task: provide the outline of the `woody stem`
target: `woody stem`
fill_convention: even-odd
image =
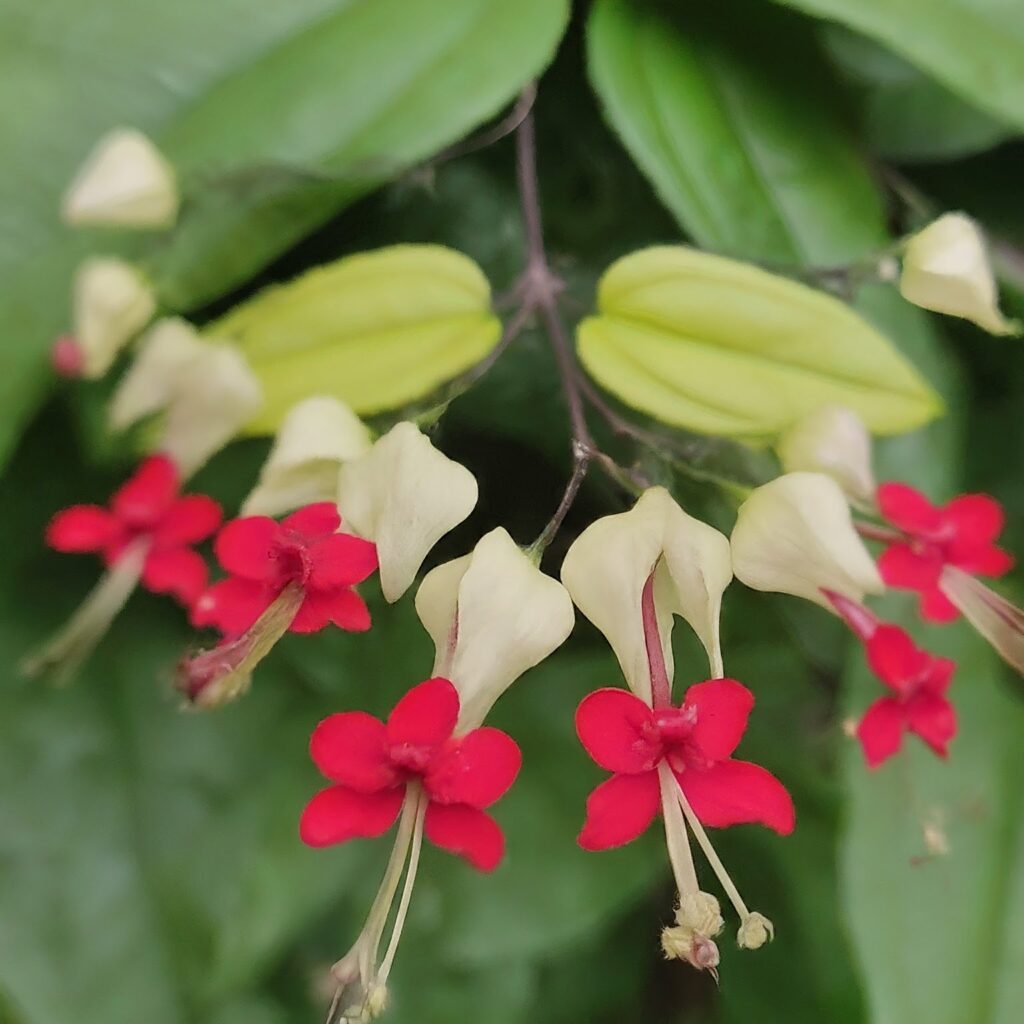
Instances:
[[[654,596],[655,567],[646,581],[641,595],[641,611],[646,651],[650,675],[652,707],[657,708],[671,706],[671,682],[668,675],[665,657],[660,634]]]

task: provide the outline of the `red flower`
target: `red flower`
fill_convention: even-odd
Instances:
[[[226,635],[243,634],[273,602],[290,582],[300,583],[305,597],[289,628],[294,633],[316,632],[331,622],[347,631],[364,631],[370,628],[370,614],[362,598],[351,587],[367,578],[377,567],[376,547],[370,542],[338,531],[342,521],[335,506],[330,501],[307,506],[279,522],[262,516],[240,518],[227,523],[215,540],[214,550],[219,563],[230,575],[209,588],[193,606],[192,620],[195,626],[213,625]]]
[[[480,727],[460,737],[452,737],[460,709],[459,695],[450,680],[434,677],[410,690],[393,709],[386,724],[362,711],[333,714],[318,725],[310,740],[310,755],[322,773],[335,784],[316,794],[303,811],[300,826],[301,839],[310,846],[326,846],[358,837],[376,837],[388,830],[397,818],[409,783],[419,780],[429,801],[424,818],[424,835],[439,847],[462,856],[481,871],[492,871],[502,859],[504,840],[498,824],[484,811],[511,787],[522,761],[518,745],[507,734],[490,727]]]
[[[114,564],[130,545],[144,540],[148,547],[141,578],[142,585],[153,592],[171,594],[187,606],[195,600],[207,583],[206,561],[190,547],[210,536],[221,522],[220,505],[205,495],[179,495],[180,475],[173,461],[164,455],[154,455],[144,460],[133,475],[112,497],[108,509],[95,505],[76,505],[57,513],[47,527],[46,542],[55,549],[64,552],[94,552],[102,555],[108,565]]]
[[[600,850],[628,843],[644,832],[656,816],[661,802],[657,765],[665,759],[698,819],[707,826],[720,827],[757,821],[784,835],[792,831],[796,819],[791,797],[779,781],[761,766],[730,758],[742,736],[755,699],[748,689],[734,679],[718,678],[689,687],[680,706],[654,709],[628,691],[611,688],[599,690],[586,697],[577,708],[576,729],[583,746],[598,765],[615,774],[592,792],[587,802],[587,818],[577,841],[586,850]]]
[[[957,618],[959,612],[939,588],[939,579],[945,565],[954,566],[972,575],[997,576],[1005,574],[1014,564],[1012,556],[994,544],[1004,525],[1004,514],[999,502],[986,494],[961,495],[943,506],[935,506],[919,491],[905,484],[889,482],[878,487],[877,498],[882,517],[907,535],[907,540],[888,545],[879,560],[879,569],[886,584],[898,588],[916,590],[921,596],[921,613],[924,620],[946,623]]]
[[[906,632],[897,626],[887,624],[878,626],[865,642],[868,663],[877,677],[892,690],[892,695],[875,700],[862,718],[857,731],[868,765],[873,769],[900,750],[904,731],[917,733],[940,757],[946,757],[948,744],[957,729],[955,710],[945,696],[956,664],[948,659],[934,657],[916,647]]]

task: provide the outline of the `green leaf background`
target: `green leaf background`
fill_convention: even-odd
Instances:
[[[0,682],[0,1020],[7,1024],[295,1024],[323,1018],[323,972],[356,932],[384,865],[386,842],[310,852],[296,840],[296,816],[318,781],[304,750],[310,728],[324,713],[355,705],[379,714],[429,669],[429,647],[407,601],[389,609],[373,596],[375,633],[288,639],[265,664],[247,699],[217,715],[182,715],[170,690],[171,668],[190,638],[172,605],[138,595],[74,687],[57,691],[17,678],[13,665],[80,601],[96,574],[92,561],[47,554],[38,540],[48,515],[68,502],[104,499],[132,459],[124,445],[98,450],[84,410],[103,387],[59,392],[37,415],[47,338],[63,325],[67,273],[86,246],[113,243],[103,236],[73,239],[56,224],[54,202],[72,167],[103,128],[136,122],[228,184],[205,225],[187,221],[169,247],[145,238],[136,243],[176,290],[221,316],[235,301],[222,295],[287,250],[253,285],[293,280],[309,267],[356,252],[402,243],[446,244],[479,263],[496,294],[513,284],[522,256],[509,141],[438,167],[431,180],[372,166],[382,150],[358,135],[379,94],[345,65],[414,68],[429,48],[468,34],[466,64],[450,50],[440,91],[414,90],[416,130],[379,129],[395,166],[425,158],[498,110],[551,57],[567,11],[558,3],[432,5],[418,2],[177,5],[110,2],[92,7],[5,2],[1,35],[5,164],[0,174],[4,366],[0,427],[16,452],[0,483],[7,542],[0,556],[0,649],[9,668]],[[738,952],[723,935],[722,987],[660,957],[657,938],[673,897],[658,835],[622,851],[585,856],[573,844],[587,790],[602,777],[574,742],[571,710],[584,692],[618,680],[601,638],[582,624],[568,647],[509,691],[493,720],[522,741],[526,767],[498,813],[509,839],[509,861],[490,879],[428,849],[395,973],[393,1021],[662,1024],[1013,1024],[1024,996],[1024,859],[1020,844],[1021,705],[997,661],[960,625],[927,636],[963,662],[954,691],[963,726],[947,765],[911,745],[906,760],[869,774],[840,726],[877,692],[835,622],[817,610],[734,587],[727,594],[723,624],[728,669],[752,687],[759,703],[740,752],[771,767],[795,793],[800,825],[787,840],[744,827],[715,840],[746,898],[776,921],[777,941],[757,953]],[[856,259],[884,243],[890,215],[872,170],[884,153],[828,41],[835,20],[854,26],[972,109],[1017,125],[1005,104],[1024,61],[1020,12],[981,1],[934,5],[800,3],[827,23],[768,2],[725,1],[713,10],[602,0],[579,8],[538,94],[538,150],[548,246],[568,284],[567,317],[594,309],[596,281],[614,259],[642,246],[690,241],[729,256],[788,266]],[[897,344],[952,408],[952,416],[880,448],[879,469],[946,495],[982,487],[1006,499],[1018,545],[1024,492],[1006,440],[1019,435],[1020,359],[968,327],[929,320],[882,287],[861,293],[857,309]],[[532,329],[442,418],[436,442],[479,475],[482,500],[472,519],[431,557],[450,558],[499,522],[524,542],[537,535],[557,501],[567,473],[565,413],[544,340]],[[993,143],[979,139],[898,168],[937,202],[968,208],[1011,238],[1020,219],[1016,144],[965,160]],[[235,508],[266,449],[250,439],[219,455],[195,482]],[[548,559],[552,572],[573,533],[626,500],[596,478],[585,487]],[[710,490],[671,476],[692,509],[728,527],[731,511]],[[922,815],[943,814],[951,853],[923,864]],[[251,88],[272,124],[309,110],[306,140],[266,128],[243,100]],[[678,627],[679,683],[700,678],[700,652]],[[344,22],[326,58],[303,60],[300,45]],[[295,164],[321,163],[335,176],[297,186]],[[338,86],[330,101],[302,96],[328,72]],[[390,183],[356,202],[353,174]],[[987,94],[971,77],[982,57],[994,67]],[[709,446],[709,466],[748,455]],[[964,11],[998,43],[967,35]],[[245,86],[258,70],[289,84]],[[372,34],[392,65],[354,27],[379,24]],[[626,442],[606,439],[625,462],[635,454]],[[908,615],[910,601],[892,598],[891,615]],[[336,107],[338,135],[322,130]]]

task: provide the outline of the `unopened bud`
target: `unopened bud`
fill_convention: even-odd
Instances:
[[[835,479],[850,500],[872,506],[876,487],[871,465],[871,438],[866,426],[856,413],[842,406],[823,406],[797,421],[781,435],[776,447],[785,472],[808,471],[823,473]]]
[[[984,237],[977,224],[963,213],[946,213],[913,236],[906,245],[899,288],[906,300],[925,309],[969,320],[996,336],[1019,333],[1020,323],[1006,319],[999,310],[996,280],[987,255]]]
[[[59,376],[67,378],[76,378],[82,375],[84,368],[84,360],[82,351],[74,336],[66,334],[57,338],[53,344],[50,355],[52,367]]]
[[[854,529],[848,504],[838,484],[830,477],[820,473],[798,472],[786,474],[753,491],[740,509],[731,538],[733,566],[737,578],[755,590],[793,594],[833,609],[824,591],[830,591],[859,602],[867,592],[879,593],[885,589],[873,560]]]
[[[94,226],[140,228],[167,228],[176,220],[180,200],[174,171],[150,140],[137,130],[119,129],[104,136],[92,151],[63,198],[62,219],[71,226]]]
[[[740,948],[752,950],[757,949],[774,938],[774,927],[770,920],[758,912],[752,912],[742,922],[738,931],[737,940]]]
[[[91,379],[102,377],[113,363],[121,349],[146,326],[155,313],[156,301],[153,291],[144,277],[134,266],[121,259],[105,258],[88,258],[75,273],[73,288],[74,342],[77,347],[81,375]]]

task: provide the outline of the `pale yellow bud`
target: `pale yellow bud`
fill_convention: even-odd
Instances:
[[[763,915],[757,912],[752,912],[742,922],[738,931],[737,940],[740,947],[744,949],[754,950],[759,948],[774,938],[774,928],[771,921]]]
[[[242,506],[242,514],[276,516],[311,503],[336,499],[341,464],[369,451],[371,440],[368,429],[349,407],[335,397],[315,396],[298,403],[286,415],[279,428],[271,451],[260,473],[259,481]]]
[[[131,264],[117,258],[90,258],[80,265],[75,275],[73,287],[74,336],[82,361],[82,375],[91,379],[102,377],[108,370],[123,347],[146,326],[155,313],[156,301],[153,291],[143,275]]]
[[[1006,319],[999,310],[997,286],[987,253],[984,237],[978,225],[964,213],[946,213],[909,239],[905,249],[899,287],[902,295],[910,302],[928,310],[970,320],[993,335],[1018,334],[1020,323]]]
[[[824,473],[836,480],[850,500],[865,505],[873,505],[876,487],[871,464],[871,437],[864,423],[855,412],[840,406],[823,406],[797,421],[780,436],[776,449],[785,472],[808,471]]]
[[[383,595],[392,603],[408,590],[425,558],[436,542],[468,516],[477,502],[478,488],[472,473],[440,452],[414,423],[401,422],[376,441],[367,453],[340,466],[337,500],[342,519],[358,534],[376,543],[379,561],[379,574]]]
[[[118,128],[104,136],[89,155],[64,197],[62,209],[63,221],[74,226],[102,226],[136,228],[167,228],[173,224],[177,215],[180,199],[174,171],[151,141],[139,131]]]
[[[755,490],[740,508],[731,539],[734,574],[744,583],[755,590],[785,593],[808,599],[833,610],[822,590],[832,591],[860,603],[865,593],[880,593],[885,589],[874,562],[855,531],[846,498],[833,478],[819,473],[801,472],[786,474]]]

